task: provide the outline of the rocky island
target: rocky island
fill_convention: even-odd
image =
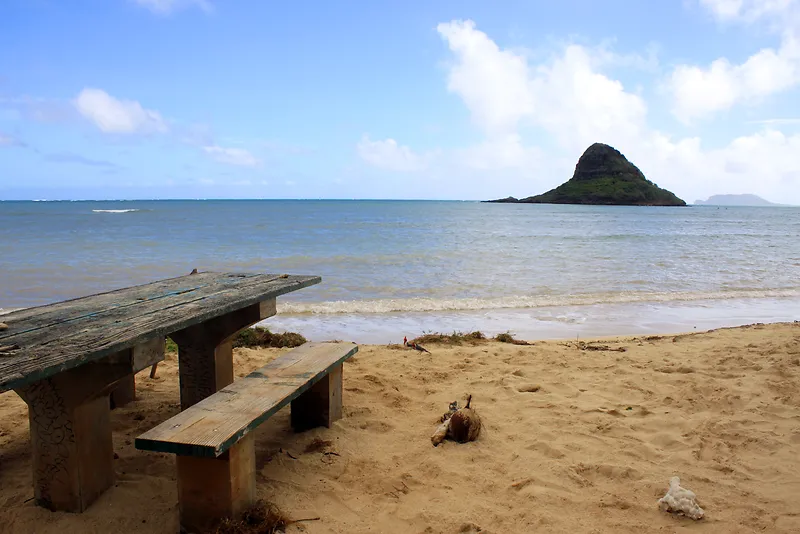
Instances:
[[[611,146],[596,142],[588,148],[579,159],[571,179],[558,187],[542,194],[521,199],[510,197],[488,202],[505,203],[539,203],[562,204],[614,205],[660,206],[686,206],[685,202],[670,191],[663,189],[646,179],[642,172],[622,154]]]

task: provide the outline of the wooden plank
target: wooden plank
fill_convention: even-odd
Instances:
[[[21,387],[63,371],[206,321],[237,310],[321,282],[320,276],[213,274],[217,277],[212,281],[210,272],[171,279],[172,288],[192,287],[191,291],[164,291],[167,287],[163,284],[157,285],[160,292],[154,297],[145,285],[120,291],[123,305],[112,306],[108,303],[109,293],[103,294],[98,307],[93,308],[90,301],[95,297],[85,297],[71,302],[67,315],[58,320],[40,308],[35,316],[26,315],[24,310],[5,315],[3,319],[9,326],[0,343],[16,345],[20,348],[0,356],[0,392]],[[51,321],[48,328],[43,321],[45,316]],[[202,284],[193,284],[192,280],[199,280]]]
[[[137,449],[174,453],[180,455],[207,457],[218,457],[239,440],[293,400],[301,395],[357,351],[359,347],[350,343],[307,343],[233,383],[136,438],[135,443]]]
[[[0,334],[0,344],[23,338],[30,345],[35,345],[55,339],[64,333],[74,333],[84,328],[113,323],[120,319],[127,320],[160,310],[180,307],[204,300],[219,298],[226,294],[239,293],[245,295],[266,284],[274,282],[285,282],[289,278],[285,275],[218,275],[216,281],[200,284],[178,284],[180,279],[168,290],[155,294],[146,289],[140,289],[130,292],[114,305],[106,305],[102,308],[92,306],[93,296],[83,298],[88,302],[83,307],[88,309],[73,310],[67,315],[48,316],[48,322],[39,321],[40,318],[18,321],[12,312],[7,315],[9,321],[13,321],[6,332]],[[50,306],[59,310],[62,304],[58,303]],[[182,278],[194,279],[198,274]]]
[[[156,337],[142,344],[132,347],[132,367],[134,374],[142,370],[152,366],[164,360],[165,354],[165,337]]]
[[[27,328],[54,324],[65,321],[70,321],[88,314],[92,314],[138,302],[137,298],[144,294],[149,295],[148,299],[157,299],[187,289],[200,288],[209,284],[219,277],[219,273],[199,273],[189,278],[185,276],[171,278],[149,283],[90,295],[50,304],[27,308],[11,312],[18,323],[25,324]],[[8,335],[13,332],[7,331],[1,335]]]

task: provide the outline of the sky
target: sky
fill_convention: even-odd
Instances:
[[[569,179],[582,152],[595,141],[614,145],[654,182],[690,202],[716,194],[754,193],[774,202],[800,204],[800,0],[559,0],[436,0],[353,0],[349,2],[240,0],[1,0],[0,5],[0,199],[299,198],[485,199],[539,194]]]

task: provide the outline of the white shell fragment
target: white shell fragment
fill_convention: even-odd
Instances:
[[[658,500],[659,507],[662,511],[680,514],[695,520],[703,519],[704,511],[696,502],[696,495],[690,490],[680,486],[680,480],[677,476],[671,478],[669,488],[665,496]]]

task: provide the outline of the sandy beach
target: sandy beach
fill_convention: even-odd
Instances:
[[[293,518],[321,518],[289,526],[288,532],[329,533],[391,532],[414,533],[576,533],[707,532],[711,533],[800,532],[800,322],[661,336],[610,338],[590,342],[538,341],[526,346],[484,341],[453,346],[430,344],[430,355],[397,346],[364,345],[344,368],[345,417],[332,427],[296,434],[289,429],[287,408],[257,430],[258,493]],[[84,514],[49,513],[33,504],[26,405],[13,393],[0,394],[0,532],[79,534],[114,532],[173,534],[178,528],[174,457],[135,450],[133,438],[179,411],[177,356],[170,353],[154,378],[139,374],[137,401],[112,413],[118,482]],[[474,443],[431,446],[430,435],[450,402],[470,395],[485,427]],[[698,522],[660,512],[656,504],[674,475],[697,494],[707,516]],[[236,349],[236,372],[240,377],[283,352],[278,349]]]

